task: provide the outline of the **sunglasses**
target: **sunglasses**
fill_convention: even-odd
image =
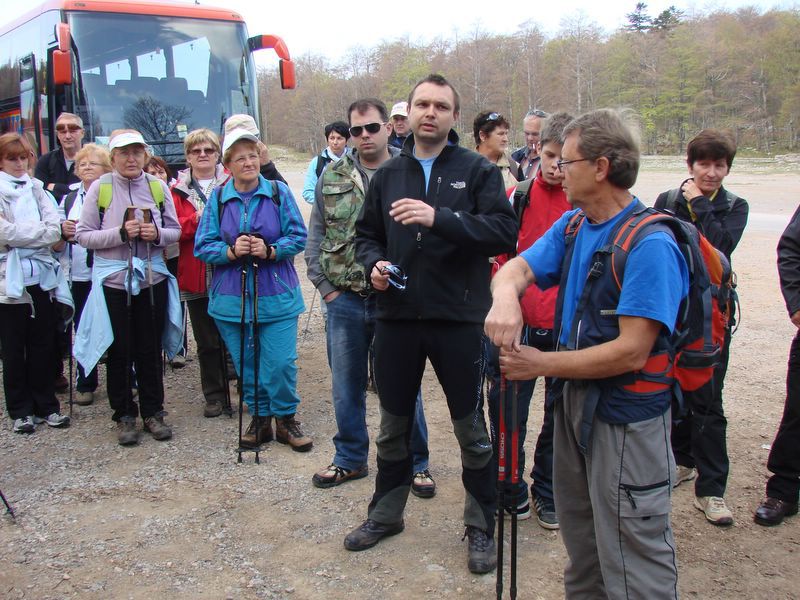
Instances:
[[[375,134],[379,132],[384,123],[375,122],[368,124],[350,127],[349,131],[352,137],[360,137],[365,129],[369,134]]]
[[[528,112],[525,117],[533,117],[533,116],[541,118],[547,118],[549,117],[548,113],[538,109],[533,109],[528,111]]]
[[[68,131],[72,133],[78,132],[83,128],[75,124],[65,125],[56,125],[56,132],[64,133]]]
[[[211,155],[217,153],[217,150],[214,148],[207,147],[205,148],[194,148],[189,151],[190,155],[198,156],[202,154]]]
[[[406,288],[407,280],[407,276],[402,269],[402,268],[396,265],[391,264],[383,267],[382,269],[382,273],[388,273],[389,277],[388,282],[397,289],[402,291]]]

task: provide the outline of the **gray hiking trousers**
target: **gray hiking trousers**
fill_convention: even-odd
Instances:
[[[562,402],[556,402],[554,418],[554,491],[557,514],[569,559],[565,571],[565,590],[567,599],[677,599],[677,568],[675,546],[670,520],[672,482],[675,465],[670,442],[670,412],[646,421],[622,425],[611,425],[594,418],[586,455],[582,453],[578,444],[586,383],[570,381],[566,383]]]

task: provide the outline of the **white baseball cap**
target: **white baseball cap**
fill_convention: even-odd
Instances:
[[[390,114],[390,118],[395,116],[399,116],[408,117],[408,103],[404,101],[396,103],[393,107]]]
[[[109,141],[109,150],[135,144],[140,144],[147,147],[147,145],[141,134],[137,131],[132,130],[123,132],[113,137]]]
[[[225,155],[230,148],[238,141],[243,140],[249,140],[255,142],[259,142],[258,137],[246,129],[238,128],[227,132],[224,138],[222,149],[222,154]]]

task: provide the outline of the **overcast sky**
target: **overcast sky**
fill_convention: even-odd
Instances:
[[[319,0],[266,1],[262,0],[200,0],[199,4],[226,7],[244,16],[250,34],[275,34],[283,38],[294,58],[307,53],[321,54],[336,62],[353,46],[371,47],[383,40],[393,40],[407,35],[413,43],[427,42],[437,37],[450,39],[474,31],[476,26],[491,33],[513,33],[527,20],[533,21],[549,36],[556,34],[565,20],[582,14],[610,33],[626,23],[626,14],[634,10],[637,0],[559,0],[549,3],[539,1],[494,3],[483,0],[404,0],[400,1],[370,0],[336,2]],[[800,0],[729,0],[725,1],[654,0],[647,2],[649,15],[654,16],[672,4],[690,15],[695,11],[703,15],[717,9],[733,10],[742,6],[755,6],[762,11],[772,8],[799,9]],[[3,6],[0,24],[17,18],[38,1],[13,3],[9,0],[0,0]],[[260,52],[259,63],[269,64],[274,53]]]

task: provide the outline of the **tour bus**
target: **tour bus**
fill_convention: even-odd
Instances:
[[[249,36],[243,18],[233,11],[186,3],[121,0],[50,0],[0,30],[0,131],[18,131],[25,135],[40,155],[56,147],[55,120],[64,110],[80,115],[85,125],[85,140],[105,144],[114,128],[137,128],[156,152],[174,166],[183,162],[182,140],[188,132],[203,126],[221,134],[224,121],[230,114],[247,113],[260,123],[256,73],[252,52],[272,47],[279,57],[281,87],[285,89],[295,88],[295,70],[285,43],[275,35]]]

